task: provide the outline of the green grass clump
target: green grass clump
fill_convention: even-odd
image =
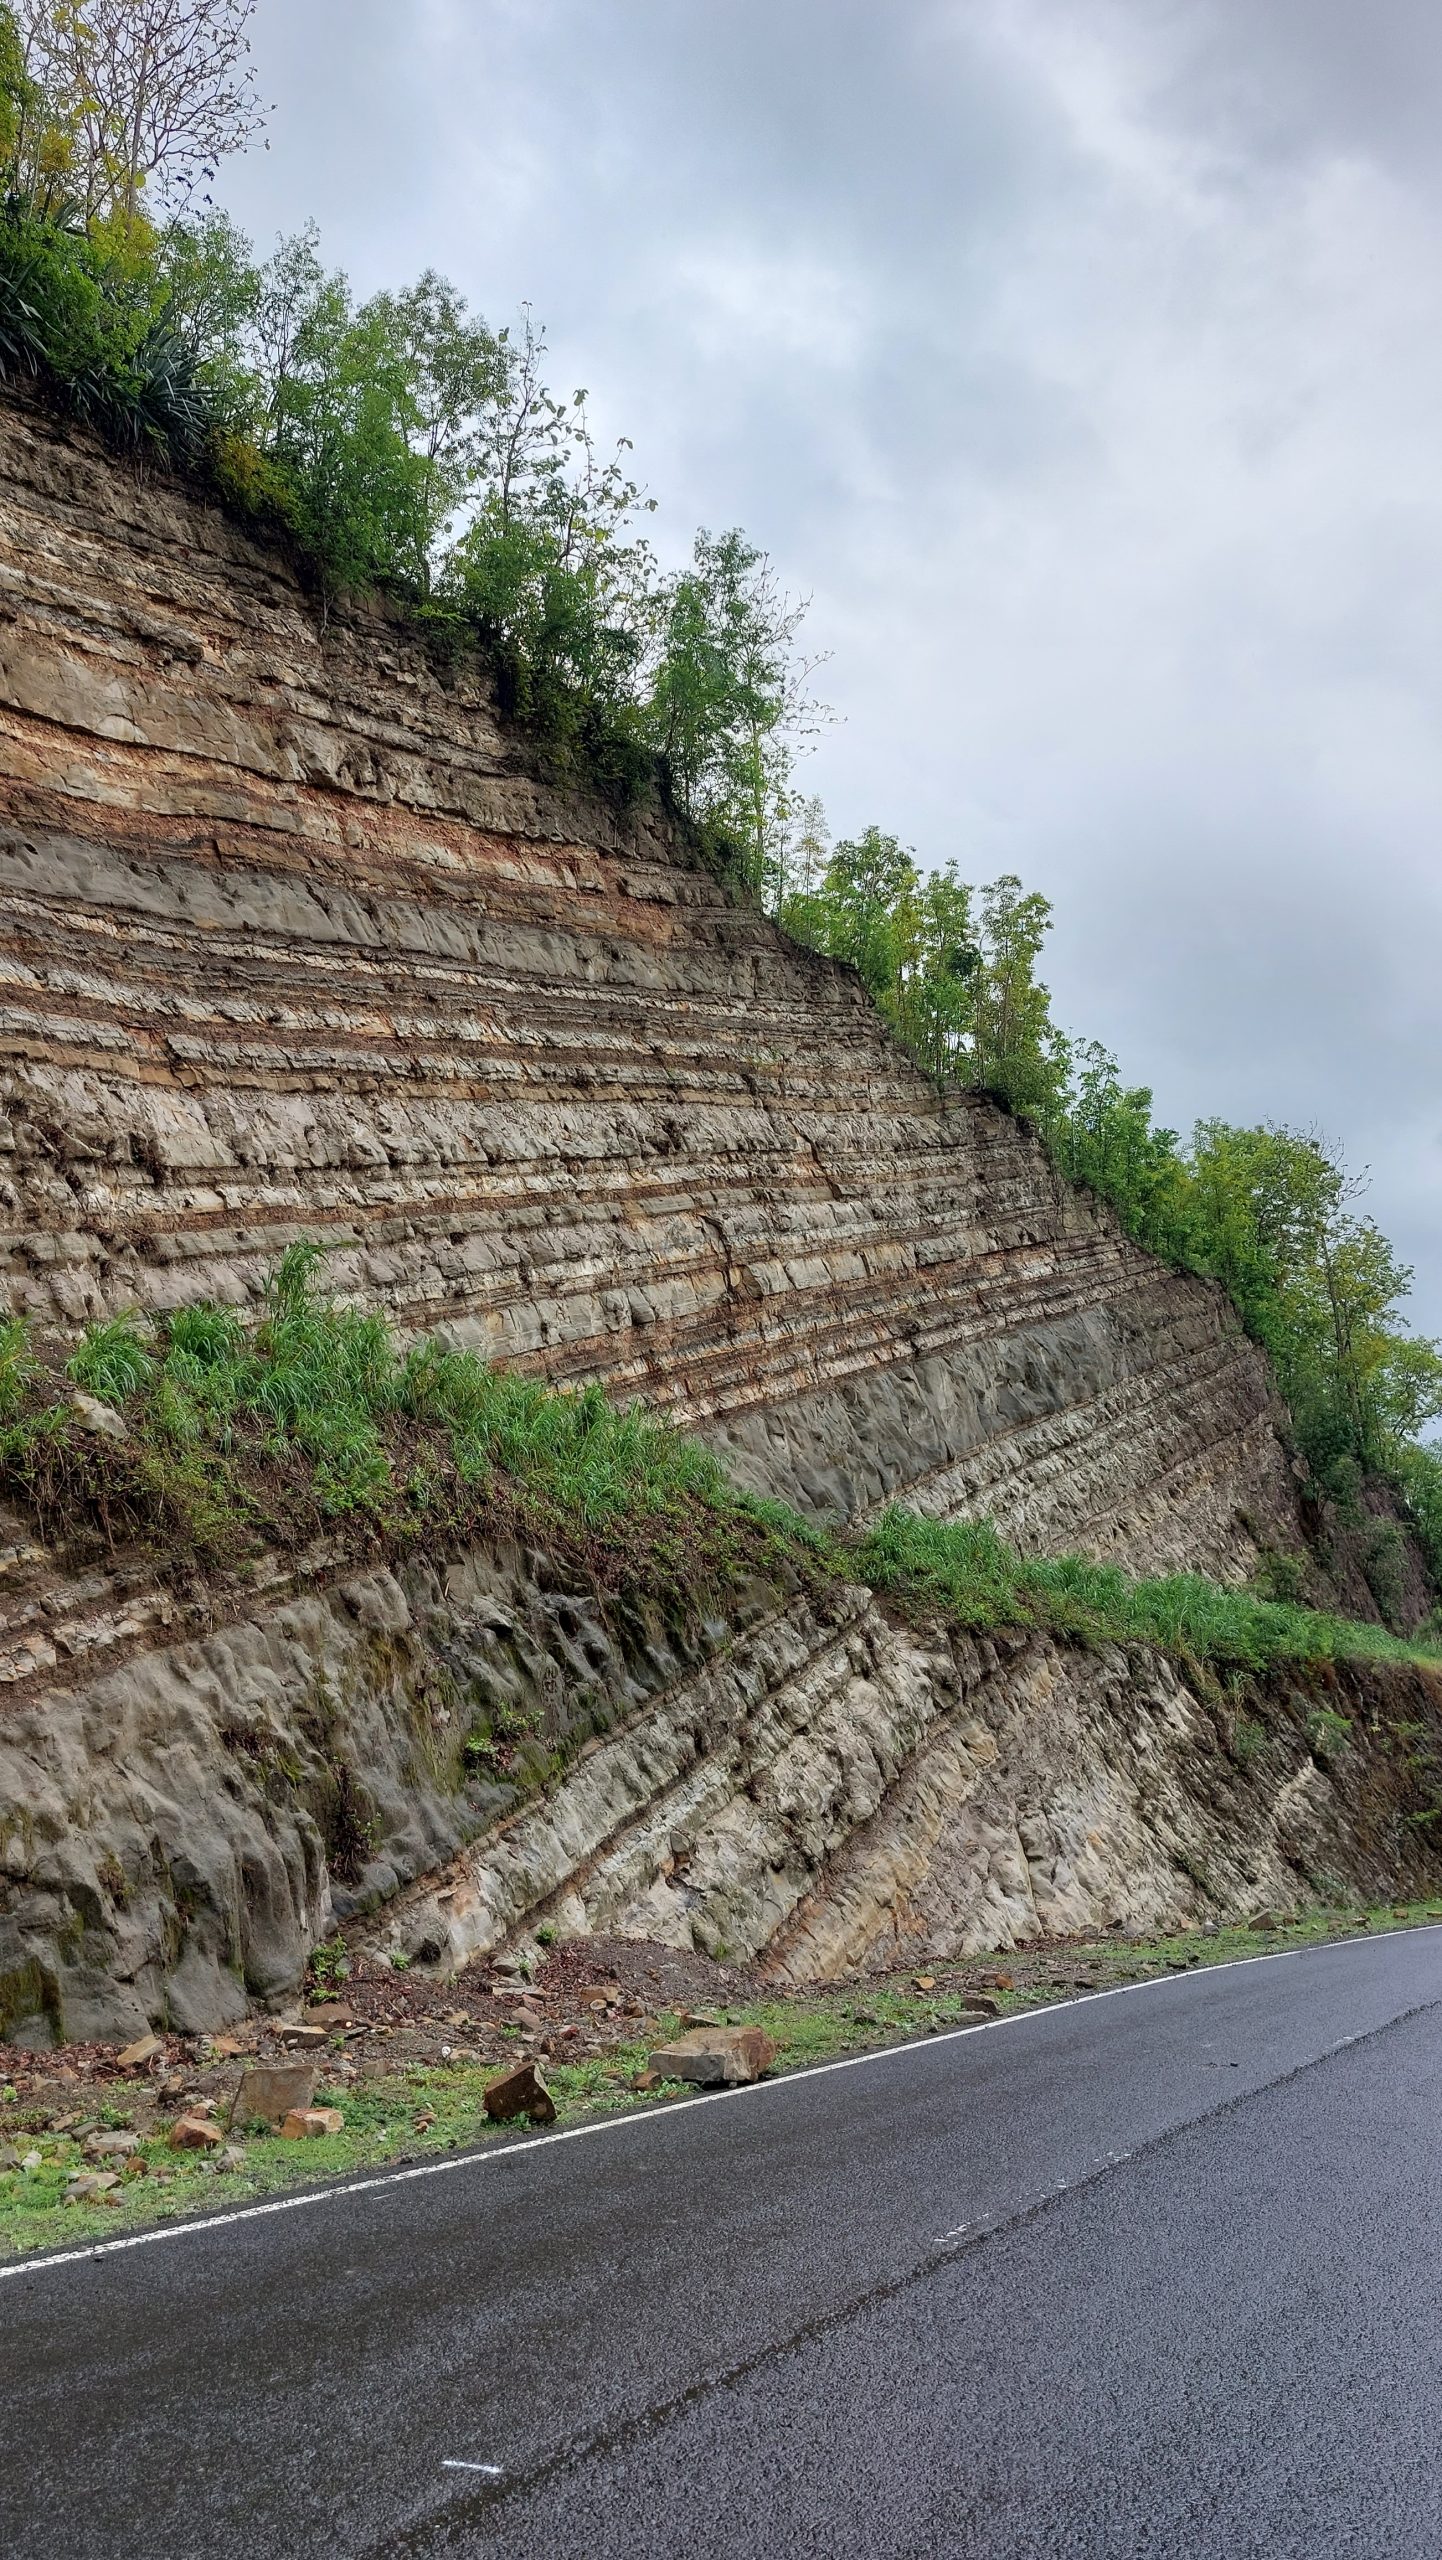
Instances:
[[[775,1540],[776,1534],[732,1500],[713,1455],[637,1407],[614,1407],[598,1387],[560,1391],[491,1367],[474,1353],[429,1342],[402,1347],[380,1313],[338,1303],[319,1289],[320,1248],[293,1244],[270,1275],[257,1321],[229,1307],[201,1303],[149,1321],[130,1313],[90,1325],[58,1375],[44,1368],[22,1320],[0,1318],[0,1481],[36,1513],[44,1533],[70,1547],[88,1531],[109,1546],[126,1537],[207,1564],[232,1565],[278,1539],[304,1538],[344,1521],[360,1545],[408,1546],[429,1530],[470,1537],[506,1521],[583,1547],[598,1569],[638,1540],[661,1587]],[[75,1388],[114,1410],[123,1430],[106,1435],[74,1400]]]
[[[1318,1664],[1341,1659],[1436,1660],[1437,1648],[1398,1639],[1383,1628],[1268,1599],[1194,1574],[1135,1580],[1114,1567],[1079,1557],[1025,1558],[1005,1543],[989,1521],[947,1525],[892,1506],[856,1544],[852,1558],[858,1577],[880,1591],[976,1630],[1028,1626],[1089,1642],[1144,1643],[1214,1669],[1261,1673],[1282,1662]]]

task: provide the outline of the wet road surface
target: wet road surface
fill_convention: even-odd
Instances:
[[[464,2554],[806,2554],[952,2560],[1431,2560],[1442,2552],[1442,1930],[1424,1930],[1199,1972],[566,2136],[545,2136],[288,2210],[259,2210],[0,2278],[0,2548],[9,2560],[205,2560]]]

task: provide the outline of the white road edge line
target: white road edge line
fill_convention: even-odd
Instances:
[[[50,2270],[164,2242],[184,2241],[243,2222],[329,2205],[343,2199],[418,2180],[489,2168],[500,2162],[561,2143],[631,2130],[639,2125],[671,2120],[696,2108],[763,2096],[809,2079],[856,2068],[873,2067],[966,2038],[974,2040],[988,2032],[1027,2027],[1089,2003],[1177,1986],[1181,1976],[1169,1973],[1088,1993],[1076,2001],[1058,2000],[1000,2017],[782,2073],[776,2078],[666,2102],[664,2106],[598,2119],[507,2143],[382,2172],[182,2222],[161,2225],[115,2239],[0,2265],[0,2281],[43,2274]],[[1333,1947],[1376,1944],[1394,1937],[1415,1937],[1442,1931],[1442,1921],[1332,1940],[1189,1968],[1185,1978],[1194,1980],[1265,1963],[1290,1960]]]
[[[442,2458],[440,2467],[473,2473],[478,2473],[489,2478],[500,2478],[504,2476],[502,2466],[498,2465],[450,2458]]]

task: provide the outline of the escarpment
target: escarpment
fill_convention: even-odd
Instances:
[[[800,950],[710,875],[654,802],[622,813],[598,795],[552,785],[476,671],[438,671],[415,632],[382,619],[322,617],[282,559],[171,483],[147,481],[26,408],[0,407],[0,1109],[0,1295],[59,1329],[125,1306],[250,1297],[288,1239],[323,1240],[333,1285],[556,1381],[597,1379],[709,1434],[745,1482],[840,1516],[900,1494],[937,1513],[987,1512],[1025,1545],[1086,1546],[1136,1565],[1246,1570],[1262,1543],[1300,1544],[1295,1490],[1264,1365],[1213,1288],[1167,1271],[1124,1240],[1110,1214],[1058,1183],[1035,1137],[983,1096],[942,1097],[900,1054],[850,973]]]
[[[288,1242],[322,1242],[330,1287],[541,1378],[638,1398],[709,1438],[739,1481],[818,1515],[859,1519],[894,1497],[945,1517],[989,1514],[1017,1544],[1234,1577],[1307,1537],[1282,1416],[1265,1365],[1216,1289],[1157,1265],[1098,1204],[1059,1182],[1034,1134],[983,1095],[942,1095],[896,1048],[852,975],[799,949],[712,875],[663,808],[553,781],[476,666],[442,666],[399,618],[319,611],[285,560],[184,489],[126,468],[33,409],[0,405],[0,1301],[63,1339],[100,1313],[254,1298]],[[496,1544],[388,1566],[332,1540],[192,1592],[140,1554],[84,1569],[0,1523],[0,2035],[124,2034],[147,2020],[201,2028],[295,1992],[314,1943],[342,1916],[418,1962],[456,1964],[535,1924],[633,1930],[760,1957],[791,1981],[865,1965],[901,1941],[940,1949],[1433,1880],[1421,1766],[1442,1736],[1433,1676],[1407,1666],[1327,1675],[1354,1742],[1345,1758],[1313,1747],[1305,1683],[1255,1702],[1263,1745],[1242,1764],[1225,1708],[1162,1656],[904,1625],[865,1590],[756,1585],[698,1616],[608,1594],[542,1552]]]
[[[310,1951],[341,1922],[373,1950],[448,1971],[536,1931],[616,1931],[761,1961],[777,1980],[805,1984],[922,1952],[961,1952],[1119,1924],[1154,1930],[1320,1899],[1435,1893],[1442,1878],[1434,1824],[1442,1750],[1442,1669],[1353,1663],[1220,1689],[1147,1648],[1085,1647],[1018,1630],[982,1636],[901,1620],[864,1588],[755,1577],[706,1615],[602,1590],[572,1564],[512,1541],[394,1566],[348,1564],[341,1540],[260,1564],[242,1612],[164,1589],[136,1567],[66,1579],[15,1535],[0,1593],[0,2041],[131,2035],[149,2022],[200,2031],[297,1996]]]

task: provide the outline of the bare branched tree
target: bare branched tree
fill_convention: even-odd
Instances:
[[[248,31],[256,0],[17,0],[16,13],[25,43],[27,72],[41,84],[55,112],[72,127],[87,219],[116,209],[135,214],[149,185],[155,199],[174,211],[208,188],[220,161],[259,137],[266,117],[255,86]]]

